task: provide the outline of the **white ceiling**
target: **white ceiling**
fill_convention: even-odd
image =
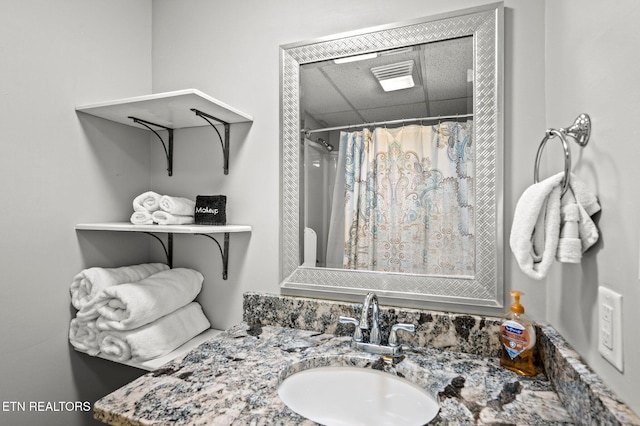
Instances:
[[[339,64],[335,64],[333,60],[303,65],[300,70],[301,90],[301,112],[304,120],[303,127],[307,129],[348,125],[399,119],[473,113],[473,83],[468,81],[468,70],[473,69],[473,37],[465,37],[382,52],[375,59]],[[415,87],[391,92],[384,92],[370,69],[376,66],[391,64],[408,60],[414,61],[418,76]]]

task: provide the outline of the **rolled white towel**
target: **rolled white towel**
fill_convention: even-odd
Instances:
[[[190,224],[194,223],[194,215],[188,216],[178,215],[174,215],[164,211],[159,210],[152,213],[152,218],[154,222],[160,225],[183,225]]]
[[[193,301],[201,289],[204,277],[200,272],[185,268],[174,268],[156,274],[134,283],[127,283],[107,288],[94,299],[95,308],[100,316],[97,321],[98,329],[130,330],[149,323],[182,307]]]
[[[130,220],[132,224],[143,225],[150,224],[154,224],[153,219],[151,214],[147,211],[136,211],[131,215]]]
[[[75,276],[70,286],[71,300],[73,305],[76,309],[80,310],[99,294],[99,292],[110,286],[138,281],[157,273],[169,269],[168,265],[161,263],[149,263],[143,264],[127,266],[115,268],[108,268],[94,267],[83,270]],[[89,315],[85,315],[85,320],[91,319]]]
[[[97,329],[95,320],[84,322],[75,318],[70,322],[69,336],[69,340],[72,346],[77,350],[88,354],[94,356],[100,352],[98,340],[99,330]]]
[[[119,362],[134,361],[144,361],[165,355],[204,331],[210,327],[210,323],[205,316],[200,305],[196,302],[193,302],[151,323],[135,329],[124,331],[109,330],[100,332],[98,339],[101,355]]]
[[[153,212],[159,209],[159,203],[161,195],[153,191],[148,191],[141,194],[134,198],[133,203],[133,207],[134,211],[142,211]]]
[[[195,209],[195,201],[187,198],[168,196],[169,195],[164,195],[160,198],[159,203],[160,209],[166,212],[174,215],[187,216],[193,216]]]

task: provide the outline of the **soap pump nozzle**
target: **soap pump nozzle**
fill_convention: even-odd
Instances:
[[[512,290],[510,293],[513,298],[514,298],[514,302],[510,307],[510,311],[514,313],[519,315],[524,314],[525,310],[523,306],[520,303],[520,297],[525,294],[517,290]]]

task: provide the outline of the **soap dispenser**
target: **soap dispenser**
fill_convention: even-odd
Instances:
[[[534,350],[536,339],[535,330],[530,320],[524,316],[525,309],[520,303],[520,298],[524,293],[514,290],[509,293],[514,298],[514,302],[503,318],[500,330],[500,338],[502,349],[500,362],[501,366],[524,376],[532,376],[536,374],[536,370],[534,364]]]

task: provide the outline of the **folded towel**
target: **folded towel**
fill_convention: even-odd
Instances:
[[[522,271],[534,279],[544,279],[556,255],[560,230],[561,183],[565,173],[559,173],[533,185],[525,190],[516,205],[510,238],[510,247]]]
[[[561,220],[561,228],[556,255],[556,260],[563,263],[580,263],[582,256],[582,243],[579,234],[579,227],[577,219],[565,219],[569,214],[574,215],[566,212],[575,212],[576,217],[579,217],[578,205],[574,203],[570,205],[562,207]]]
[[[556,253],[556,260],[562,263],[580,263],[582,256],[581,243],[580,239],[564,238],[560,238],[558,242],[558,247]]]
[[[76,309],[80,310],[99,294],[103,290],[108,287],[119,284],[135,282],[148,277],[159,272],[170,269],[168,265],[161,263],[150,263],[146,264],[127,266],[116,268],[108,268],[94,267],[83,270],[75,276],[70,286],[71,300],[73,305]],[[89,320],[92,317],[98,317],[95,311],[92,315],[85,315],[85,320]]]
[[[589,216],[592,216],[596,213],[601,209],[596,195],[591,192],[587,187],[572,174],[571,177],[571,188],[577,202],[577,203],[581,205]]]
[[[189,216],[193,216],[195,209],[195,201],[186,198],[163,195],[159,201],[159,205],[160,209],[166,212],[174,215]]]
[[[96,310],[100,316],[96,322],[99,329],[129,330],[149,323],[193,301],[200,291],[203,281],[203,275],[197,271],[185,268],[174,268],[156,274],[134,283],[127,283],[109,287],[102,291],[87,308]],[[76,316],[82,319],[80,310]]]
[[[595,224],[586,210],[581,204],[578,204],[579,209],[580,213],[579,230],[579,236],[582,244],[581,245],[582,251],[583,253],[596,243],[599,238],[599,232]]]
[[[95,320],[93,321],[84,322],[75,318],[70,322],[69,337],[69,341],[76,350],[87,353],[90,355],[94,356],[100,353],[98,339],[99,332],[96,327]]]
[[[535,279],[541,279],[545,277],[555,257],[558,261],[566,263],[579,263],[583,253],[599,239],[599,231],[590,216],[600,210],[600,206],[595,195],[572,174],[569,189],[561,199],[561,183],[565,174],[561,172],[528,188],[522,195],[516,206],[510,239],[510,246],[523,272]]]
[[[101,355],[105,357],[119,362],[134,361],[143,361],[165,355],[199,334],[209,328],[210,324],[198,303],[193,302],[151,323],[135,329],[126,331],[102,331],[98,337]]]
[[[152,217],[151,213],[147,211],[137,211],[132,214],[130,218],[131,223],[139,225],[143,225],[152,224],[154,223]]]
[[[556,260],[565,263],[580,263],[582,256],[581,242],[579,234],[579,230],[580,210],[572,191],[570,188],[561,199],[561,227],[556,256]]]
[[[163,225],[183,225],[190,224],[194,223],[194,216],[174,215],[164,211],[159,210],[152,213],[152,218],[154,222]]]
[[[561,262],[568,263],[576,263],[580,262],[583,253],[591,247],[599,239],[599,232],[595,224],[590,217],[601,209],[596,196],[581,182],[572,174],[570,189],[562,199],[562,227],[556,259]]]
[[[578,223],[579,227],[579,237],[581,241],[581,248],[583,253],[591,247],[599,238],[599,232],[595,224],[591,218],[595,213],[599,212],[601,208],[596,195],[591,192],[582,182],[572,175],[571,186],[571,190],[577,203],[580,216]]]
[[[153,212],[159,209],[159,202],[162,195],[152,191],[148,191],[141,194],[134,198],[133,203],[133,207],[134,211],[142,211]]]

